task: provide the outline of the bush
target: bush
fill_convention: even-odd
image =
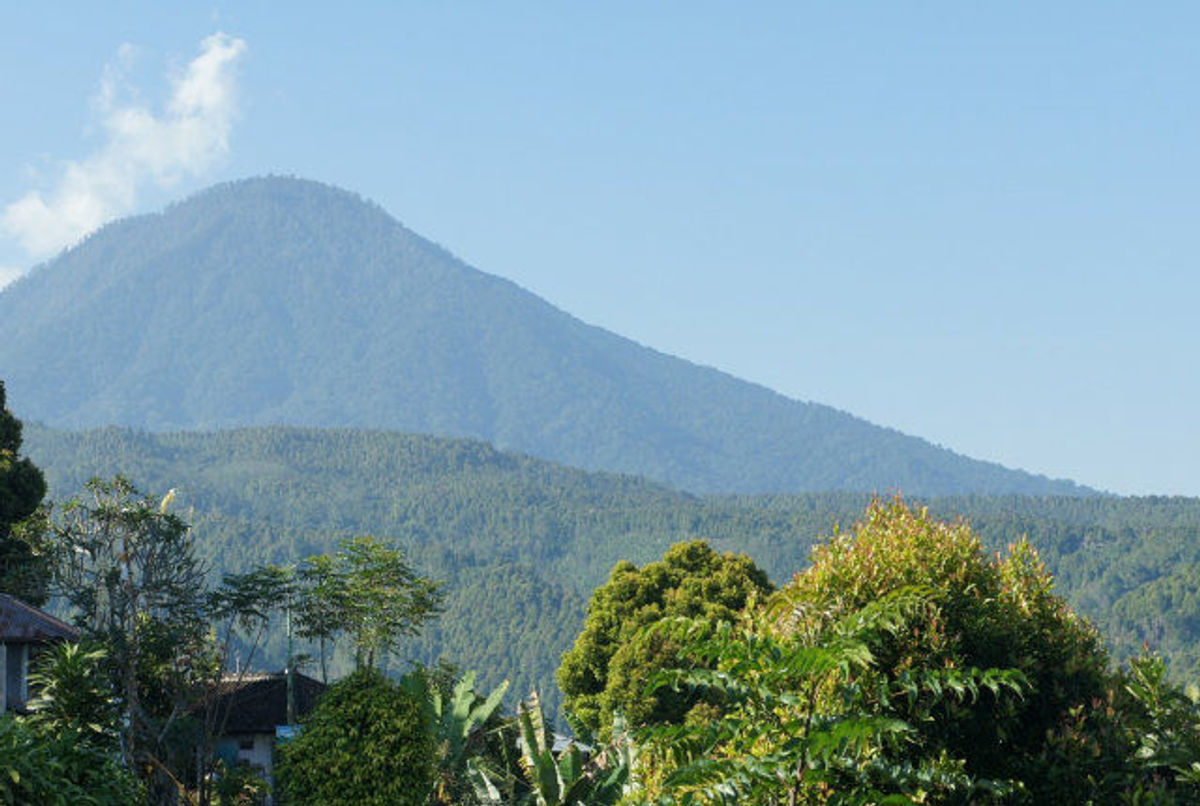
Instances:
[[[422,707],[410,693],[375,669],[362,669],[335,684],[322,696],[313,712],[302,722],[299,736],[281,747],[279,777],[286,803],[296,806],[405,806],[425,803],[433,783],[434,747],[422,719]]]
[[[0,716],[0,802],[7,804],[37,804],[41,806],[127,806],[142,801],[140,785],[131,773],[119,764],[115,755],[98,747],[80,732],[68,729],[52,730],[5,714]]]

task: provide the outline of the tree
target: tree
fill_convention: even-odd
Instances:
[[[1022,676],[1000,670],[921,669],[893,680],[879,675],[871,645],[906,628],[909,617],[927,603],[920,591],[903,589],[829,623],[820,635],[773,636],[766,612],[749,615],[737,624],[682,618],[661,621],[650,630],[670,633],[679,647],[680,667],[658,671],[653,686],[704,691],[721,707],[693,714],[682,724],[655,724],[641,731],[644,789],[639,803],[661,796],[663,801],[704,804],[732,803],[785,804],[945,802],[949,796],[962,803],[972,796],[1008,791],[1011,787],[970,779],[957,759],[939,751],[916,755],[908,745],[918,722],[937,709],[1005,693],[1014,698],[1022,692]],[[888,713],[889,701],[921,701],[924,707],[907,722]]]
[[[240,574],[223,574],[221,585],[205,594],[205,612],[214,627],[218,663],[209,667],[209,676],[198,676],[198,705],[192,716],[199,721],[199,730],[195,735],[195,798],[203,806],[211,802],[215,794],[218,803],[256,803],[267,782],[254,770],[237,765],[231,767],[215,757],[215,743],[223,734],[236,701],[235,697],[225,695],[238,690],[254,666],[257,654],[275,614],[290,602],[295,589],[291,569],[268,565]],[[292,680],[288,679],[288,720],[292,720]],[[293,673],[294,658],[288,657],[288,675]]]
[[[556,756],[554,752],[554,737],[547,724],[535,691],[528,703],[522,703],[518,710],[523,765],[533,788],[528,806],[610,806],[620,800],[630,772],[629,757],[618,752],[596,753],[586,762],[580,749],[573,741]],[[614,747],[623,737],[617,737]]]
[[[1123,710],[1128,717],[1128,731],[1134,747],[1131,757],[1140,789],[1155,791],[1162,803],[1200,803],[1200,689],[1193,685],[1186,690],[1180,690],[1167,682],[1165,665],[1161,658],[1149,654],[1130,661],[1128,670],[1122,675],[1123,691],[1129,698]]]
[[[327,680],[326,645],[343,632],[351,636],[356,670],[371,667],[403,638],[417,634],[421,625],[441,610],[440,583],[417,575],[408,563],[403,552],[372,537],[358,537],[340,541],[336,554],[308,557],[296,570],[298,634],[319,640],[323,677]]]
[[[1028,682],[1028,690],[1020,700],[982,696],[965,705],[928,710],[923,698],[892,700],[884,714],[905,720],[917,728],[914,740],[922,753],[962,754],[967,774],[982,779],[1022,781],[1036,803],[1077,803],[1089,796],[1100,802],[1114,795],[1103,788],[1105,769],[1121,764],[1119,747],[1110,751],[1099,738],[1105,729],[1095,720],[1070,740],[1086,742],[1090,751],[1066,757],[1069,746],[1058,738],[1072,723],[1074,709],[1090,709],[1106,700],[1110,684],[1107,656],[1095,631],[1052,592],[1052,580],[1027,542],[1012,546],[1007,557],[985,555],[980,542],[966,523],[938,523],[924,509],[913,509],[899,499],[874,502],[851,534],[838,532],[813,550],[812,564],[779,592],[772,604],[775,631],[782,636],[820,636],[831,623],[903,588],[928,590],[928,605],[909,614],[904,627],[869,644],[882,674],[893,683],[914,671],[988,669],[1017,670]]]
[[[319,700],[316,709],[303,721],[299,736],[281,747],[279,777],[286,802],[295,806],[415,806],[426,803],[434,778],[434,746],[423,722],[421,705],[412,694],[374,668],[363,668],[333,685]]]
[[[644,627],[667,617],[681,616],[730,621],[750,602],[773,590],[765,574],[746,555],[718,554],[701,540],[672,545],[661,561],[649,563],[640,569],[625,560],[614,567],[607,582],[592,593],[583,630],[572,647],[564,654],[557,678],[566,699],[566,709],[584,730],[607,733],[615,713],[621,713],[634,726],[647,722],[680,721],[699,700],[693,695],[665,690],[647,694],[647,685],[654,670],[673,665],[674,645],[668,635],[642,632],[643,640],[635,640]]]
[[[4,382],[0,379],[0,591],[7,592],[35,605],[44,604],[49,573],[44,560],[37,555],[32,545],[32,533],[36,531],[37,522],[27,520],[36,514],[46,492],[45,480],[40,470],[29,459],[19,456],[22,440],[22,424],[7,408]]]
[[[112,481],[93,480],[87,484],[88,499],[69,502],[53,524],[47,541],[54,560],[53,591],[66,599],[75,610],[75,620],[85,637],[105,646],[119,696],[121,749],[128,767],[147,762],[163,767],[153,751],[193,700],[197,677],[210,677],[218,663],[207,640],[207,617],[204,606],[205,569],[196,556],[187,524],[167,510],[170,495],[160,503],[142,496],[130,482],[118,476]]]

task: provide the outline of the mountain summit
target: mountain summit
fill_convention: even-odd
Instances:
[[[1081,494],[1087,489],[971,459],[825,406],[793,400],[715,370],[656,352],[568,315],[509,281],[475,270],[352,193],[310,181],[271,177],[221,184],[157,213],[115,222],[0,292],[0,375],[20,416],[64,428],[118,423],[157,431],[271,424],[389,429],[485,439],[499,446],[589,469],[635,472],[695,491],[891,490],[920,494],[979,493]]]

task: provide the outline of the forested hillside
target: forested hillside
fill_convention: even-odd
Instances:
[[[660,557],[671,544],[690,537],[706,537],[719,549],[746,552],[780,584],[805,566],[812,542],[840,525],[849,527],[870,499],[866,494],[834,493],[779,496],[693,496],[631,476],[586,472],[499,450],[481,442],[364,431],[263,428],[215,432],[154,434],[116,427],[67,433],[29,424],[25,450],[45,472],[55,499],[69,496],[91,476],[124,473],[147,492],[177,490],[175,507],[193,522],[205,557],[218,569],[240,569],[264,561],[284,563],[331,548],[339,537],[365,532],[399,541],[421,572],[447,581],[447,611],[410,645],[410,656],[429,663],[440,656],[483,673],[488,685],[508,676],[520,692],[536,684],[556,706],[553,670],[580,627],[587,598],[619,558],[641,563]],[[1176,674],[1196,674],[1200,643],[1196,568],[1200,567],[1200,499],[1174,498],[968,496],[927,500],[937,517],[965,516],[989,545],[1000,547],[1027,533],[1058,580],[1059,592],[1100,626],[1119,655],[1134,653],[1146,639],[1175,661]],[[279,645],[269,663],[280,663]]]
[[[156,214],[115,222],[0,292],[0,376],[7,381],[13,409],[25,420],[72,428],[118,424],[160,430],[272,425],[378,428],[483,439],[496,445],[587,469],[632,472],[694,491],[746,492],[901,489],[920,494],[969,493],[1088,494],[1087,489],[968,458],[820,404],[791,400],[757,385],[661,353],[582,322],[506,280],[476,270],[351,193],[305,180],[266,177],[218,186]]]

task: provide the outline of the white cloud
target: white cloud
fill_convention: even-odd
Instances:
[[[1,290],[22,275],[24,271],[20,268],[11,266],[0,266],[0,290]]]
[[[0,217],[0,231],[16,239],[33,258],[44,257],[73,244],[111,219],[135,210],[138,194],[148,185],[167,189],[184,177],[202,174],[228,152],[230,132],[236,111],[236,63],[246,47],[244,40],[216,32],[202,41],[200,52],[171,83],[170,99],[159,115],[138,100],[136,92],[125,83],[125,73],[136,52],[131,45],[121,45],[116,64],[106,67],[95,105],[106,140],[98,150],[81,161],[66,161],[56,187],[45,195],[35,189],[6,207]]]

